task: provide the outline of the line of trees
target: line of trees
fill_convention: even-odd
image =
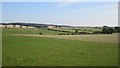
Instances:
[[[75,29],[75,31],[74,32],[61,30],[49,29],[48,30],[61,32],[65,32],[66,33],[61,33],[57,35],[78,35],[85,34],[83,35],[88,34],[106,34],[119,33],[120,31],[120,27],[117,26],[115,27],[103,26],[101,31],[97,31],[91,32],[83,31],[79,32],[79,29]]]
[[[52,29],[47,29],[51,31],[55,31],[62,32],[71,33],[71,31],[60,30]]]
[[[108,34],[112,34],[114,31],[114,29],[110,27],[106,26],[103,26],[102,33]]]
[[[116,26],[117,27],[113,27],[103,26],[102,31],[95,31],[94,34],[109,34],[116,33],[120,33],[120,27]]]

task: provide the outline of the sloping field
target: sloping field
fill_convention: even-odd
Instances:
[[[4,28],[2,30],[2,34],[26,34],[39,35],[39,33],[41,33],[45,35],[53,35],[61,33],[65,33],[64,32],[52,31],[50,31],[46,29],[16,29],[12,28],[14,29],[10,28],[12,29]]]
[[[2,65],[5,66],[118,66],[118,43],[116,42],[118,37],[117,37],[118,35],[117,34],[107,35],[70,35],[52,35],[57,32],[55,32],[53,33],[45,31],[48,34],[53,34],[51,35],[37,35],[36,33],[40,32],[39,31],[34,33],[34,30],[32,34],[32,30],[20,29],[12,29],[14,30],[8,29],[3,29],[2,36],[2,61],[3,61]],[[40,31],[42,31],[41,29]],[[44,30],[43,31],[44,33]]]
[[[27,36],[40,37],[52,38],[61,39],[75,40],[89,41],[95,42],[99,42],[112,43],[118,43],[118,34],[117,33],[115,34],[101,35],[35,35],[21,34],[15,34],[13,35],[23,36]]]
[[[59,39],[45,38],[22,36],[7,35],[3,35],[3,42],[2,40],[3,45],[2,49],[3,57],[3,66],[117,66],[118,64],[118,45],[114,43],[107,43],[91,42],[83,41],[69,40]]]

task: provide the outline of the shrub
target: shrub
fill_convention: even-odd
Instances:
[[[113,32],[113,28],[107,26],[103,26],[102,32],[106,34],[112,34]]]
[[[116,26],[115,28],[114,26],[114,31],[115,33],[118,32],[116,33],[120,32],[120,27]]]
[[[43,33],[39,32],[39,35],[43,35]]]
[[[79,30],[75,29],[75,33],[78,33],[78,31]]]
[[[60,35],[71,35],[68,33],[59,33],[61,34],[57,34]]]
[[[4,27],[7,28],[7,26]]]
[[[102,34],[102,32],[100,31],[95,31],[91,34]]]

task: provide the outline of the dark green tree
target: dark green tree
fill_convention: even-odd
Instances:
[[[114,32],[120,32],[120,27],[116,26],[115,28],[114,26]]]
[[[21,28],[22,28],[21,24],[20,27]]]
[[[17,25],[13,25],[13,28],[17,27],[15,26]]]
[[[43,33],[39,32],[39,35],[43,35]]]
[[[78,31],[79,30],[75,29],[75,33],[78,33]]]
[[[7,25],[5,25],[5,28],[7,28]]]
[[[102,33],[108,34],[112,34],[113,32],[113,28],[107,26],[103,26]]]

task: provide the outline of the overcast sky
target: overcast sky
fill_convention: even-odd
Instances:
[[[81,25],[90,25],[94,26],[103,25],[118,25],[118,3],[116,2],[3,2],[2,5],[2,21],[5,22],[27,22],[40,23],[57,24],[74,25],[80,26]]]

